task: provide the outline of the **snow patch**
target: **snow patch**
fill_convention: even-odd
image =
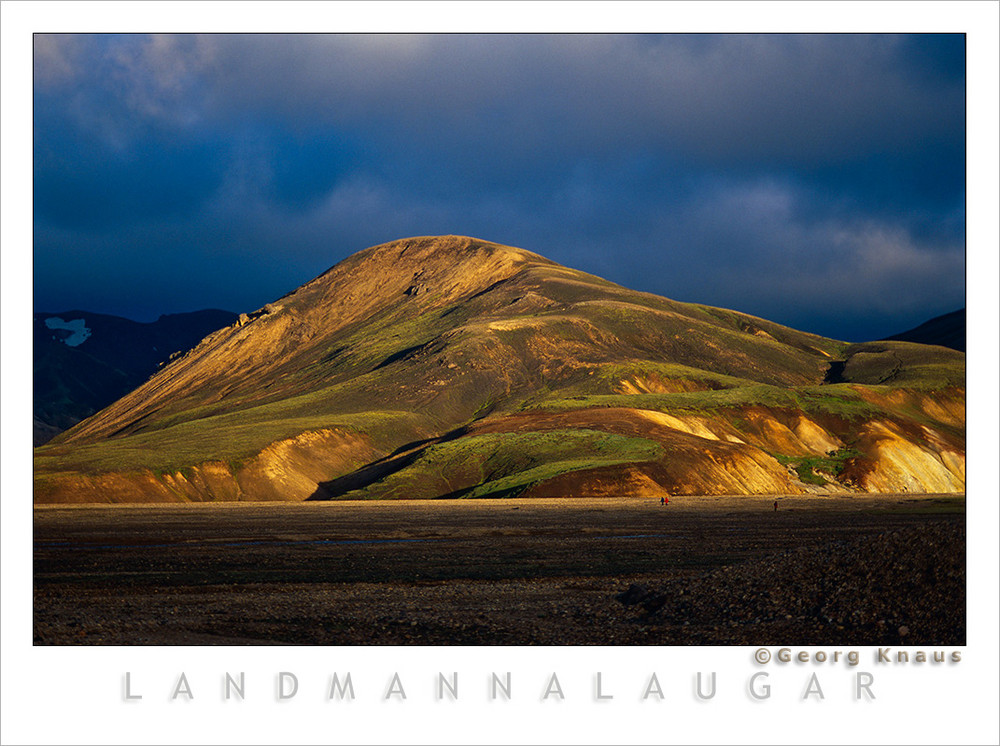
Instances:
[[[62,340],[67,345],[73,347],[78,346],[91,336],[92,330],[85,326],[85,319],[75,319],[70,321],[66,321],[58,317],[50,317],[45,320],[46,327],[53,330],[65,330],[71,333]]]

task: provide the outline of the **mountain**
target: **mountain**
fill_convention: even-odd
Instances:
[[[964,353],[894,340],[854,345],[805,333],[741,313],[636,292],[524,250],[465,237],[409,238],[360,251],[284,297],[213,333],[139,387],[35,452],[35,501],[224,500],[703,494],[759,494],[868,491],[954,492],[964,490]]]
[[[966,352],[966,312],[964,308],[953,312],[936,317],[910,330],[888,337],[887,340],[896,340],[948,347],[962,352]]]
[[[191,349],[209,332],[231,324],[236,318],[236,314],[216,309],[162,316],[153,323],[142,323],[119,317],[82,311],[55,313],[35,313],[33,321],[34,443],[38,445],[108,405],[144,382],[174,353]]]

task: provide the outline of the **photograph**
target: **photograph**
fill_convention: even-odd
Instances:
[[[386,644],[453,645],[964,644],[965,636],[965,41],[963,35],[48,35],[34,36],[34,640],[36,644]]]

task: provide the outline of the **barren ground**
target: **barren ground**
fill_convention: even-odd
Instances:
[[[771,497],[675,497],[664,507],[655,499],[500,500],[36,507],[34,514],[34,639],[36,644],[816,644],[965,644],[965,495],[782,497],[775,513]],[[616,596],[634,587],[626,605]]]

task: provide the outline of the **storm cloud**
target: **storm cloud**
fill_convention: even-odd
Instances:
[[[861,340],[895,332],[964,305],[965,217],[965,48],[963,35],[256,35],[35,36],[35,308],[51,312],[78,307],[142,319],[207,306],[246,312],[278,297],[360,248],[404,236],[458,232],[518,246],[632,287],[683,300],[730,307],[832,337]]]

